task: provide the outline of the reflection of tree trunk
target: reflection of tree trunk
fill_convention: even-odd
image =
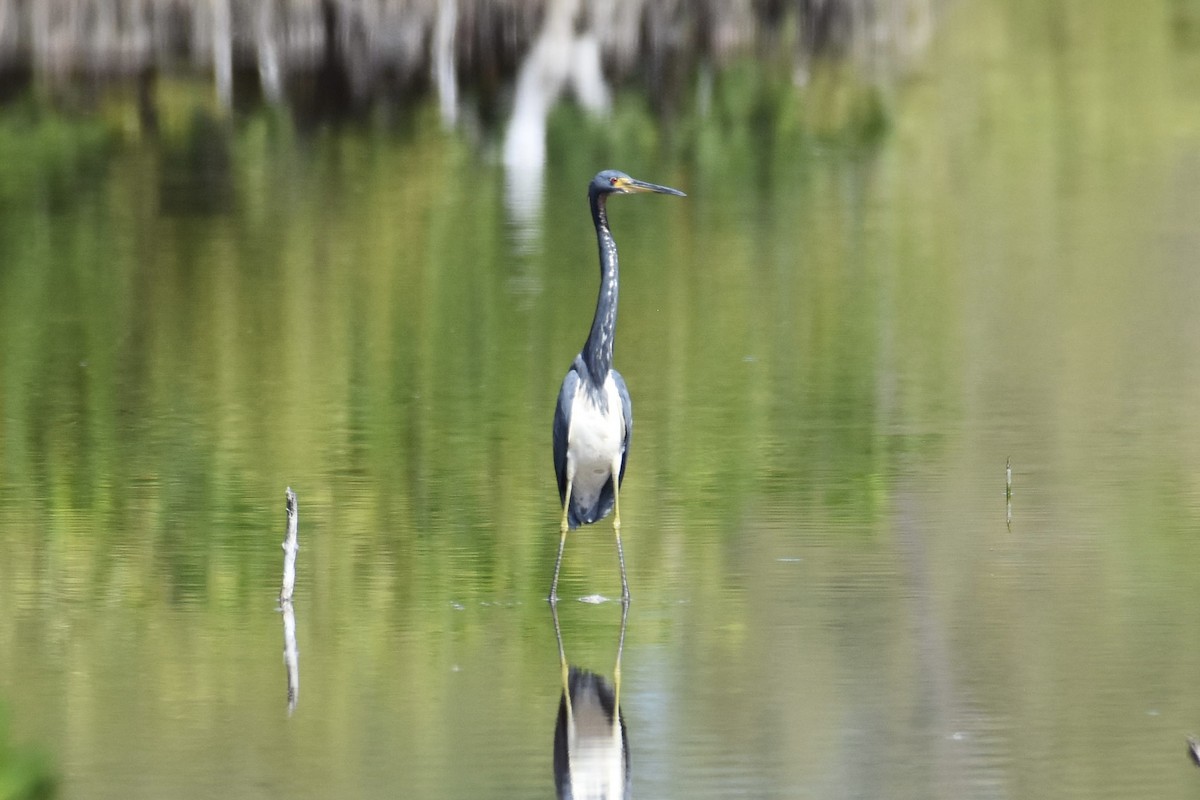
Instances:
[[[578,0],[564,0],[552,5],[543,23],[542,29],[524,61],[517,76],[512,116],[505,136],[504,163],[512,171],[540,173],[545,161],[545,133],[547,116],[569,81],[581,105],[593,111],[602,111],[608,107],[608,89],[603,79],[598,42],[590,31],[575,32],[580,10]]]
[[[271,0],[262,0],[257,17],[256,34],[258,73],[264,97],[270,104],[278,104],[282,99],[283,94],[279,58],[279,50],[277,43],[278,34],[275,23],[275,3]]]
[[[233,66],[230,0],[212,0],[212,49],[213,69],[218,101],[222,108],[230,108],[232,100],[232,74]]]
[[[517,232],[519,248],[538,237],[537,225],[541,218],[541,177],[546,157],[546,128],[548,116],[569,82],[579,103],[590,111],[601,112],[609,107],[609,91],[603,75],[599,42],[591,30],[576,31],[577,24],[584,18],[578,0],[564,0],[551,6],[538,37],[521,66],[516,81],[512,114],[506,131],[503,150],[507,189],[507,206]]]
[[[457,23],[457,0],[440,0],[431,49],[433,81],[437,91],[441,116],[444,125],[449,128],[454,126],[457,120],[457,79],[455,61],[455,34]]]

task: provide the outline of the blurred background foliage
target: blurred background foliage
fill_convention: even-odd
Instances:
[[[9,740],[9,727],[7,713],[0,709],[0,797],[4,800],[41,800],[54,796],[55,781],[48,759],[40,755],[14,746]]]

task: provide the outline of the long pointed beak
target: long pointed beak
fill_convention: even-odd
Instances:
[[[679,190],[630,178],[625,184],[626,191],[631,192],[653,192],[685,197],[685,193]]]

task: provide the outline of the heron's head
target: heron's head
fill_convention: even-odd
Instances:
[[[606,170],[597,174],[592,180],[589,186],[589,194],[593,196],[615,194],[624,194],[644,192],[652,192],[668,194],[679,196],[686,196],[684,192],[671,188],[642,181],[633,178],[622,172],[614,170]]]

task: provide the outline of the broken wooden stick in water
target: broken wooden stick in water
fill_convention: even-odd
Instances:
[[[296,625],[292,599],[295,582],[295,563],[298,550],[298,502],[295,494],[289,486],[286,491],[287,529],[285,540],[282,545],[285,554],[283,580],[279,601],[283,617],[284,641],[284,658],[287,674],[288,715],[294,713],[298,701],[299,685],[298,650],[295,637]]]
[[[298,550],[298,506],[296,494],[288,487],[286,491],[287,526],[286,538],[282,545],[285,554],[282,586],[279,599],[281,603],[290,602],[292,598],[295,582],[295,563]]]

